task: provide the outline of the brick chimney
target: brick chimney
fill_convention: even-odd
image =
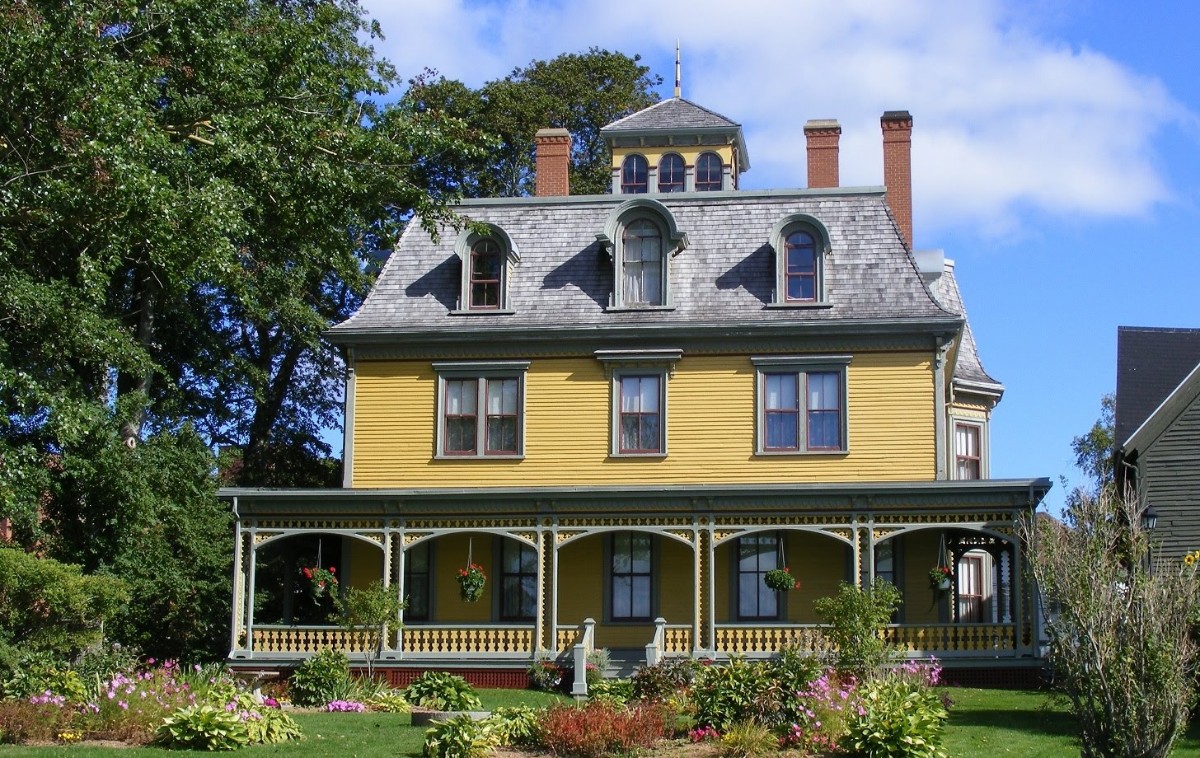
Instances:
[[[807,144],[808,188],[833,188],[839,186],[839,143],[841,128],[836,120],[828,119],[814,119],[807,122],[804,128]]]
[[[536,169],[536,196],[569,196],[569,164],[571,145],[570,133],[564,128],[542,128],[535,135]]]
[[[911,138],[913,122],[911,115],[906,111],[887,111],[880,117],[883,137],[884,181],[887,192],[887,199],[905,242],[911,250],[913,243],[912,219]]]

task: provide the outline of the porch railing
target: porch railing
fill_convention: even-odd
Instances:
[[[821,627],[814,625],[718,625],[715,631],[716,652],[728,655],[767,655],[776,653],[785,646],[795,645],[815,653],[831,651],[832,644],[825,638]]]
[[[935,655],[939,657],[973,656],[978,657],[982,654],[990,654],[999,657],[1014,656],[1016,649],[1016,624],[984,624],[966,623],[961,624],[909,625],[892,625],[885,631],[885,638],[912,655]]]
[[[532,655],[534,630],[532,625],[424,625],[403,627],[401,631],[402,654],[423,657],[456,657],[475,654],[525,659]],[[366,653],[367,639],[364,632],[351,632],[335,627],[317,626],[256,625],[253,629],[253,644],[255,653],[312,654],[326,648],[334,648],[349,653]]]

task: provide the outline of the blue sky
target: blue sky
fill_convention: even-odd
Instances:
[[[1200,246],[1194,240],[1200,221],[1200,71],[1195,41],[1200,9],[1186,1],[1140,4],[1083,0],[1043,0],[1038,3],[887,1],[572,0],[566,1],[363,0],[387,37],[375,45],[405,79],[428,67],[475,86],[529,62],[596,46],[638,55],[664,80],[660,95],[671,96],[675,39],[683,46],[683,96],[742,123],[753,167],[744,177],[744,187],[803,187],[806,178],[802,125],[810,118],[837,118],[842,126],[842,185],[882,185],[879,114],[904,108],[913,114],[914,247],[941,248],[953,259],[985,368],[1008,387],[990,430],[992,477],[1062,476],[1078,481],[1069,442],[1097,419],[1101,395],[1114,390],[1117,325],[1200,327]],[[1063,491],[1057,486],[1047,505],[1059,507]]]

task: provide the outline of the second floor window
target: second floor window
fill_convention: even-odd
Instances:
[[[648,192],[648,165],[646,159],[640,155],[630,155],[623,160],[621,176],[621,194],[643,194]]]
[[[529,362],[513,361],[475,363],[435,363],[434,367],[438,372],[438,401],[439,415],[437,455],[449,457],[516,457],[523,453],[523,394],[524,374]]]
[[[758,397],[758,453],[782,453],[843,452],[847,451],[846,372],[849,356],[828,356],[824,357],[766,357],[750,359],[758,368],[759,384]]]
[[[685,188],[685,171],[683,158],[677,154],[669,153],[662,157],[659,165],[658,178],[658,192],[662,193],[683,192]]]
[[[658,375],[640,376],[625,375],[619,378],[620,395],[618,452],[625,454],[657,454],[663,452],[661,414],[662,377]]]
[[[981,465],[982,461],[980,439],[981,428],[977,425],[960,423],[955,425],[955,437],[956,479],[963,480],[976,480],[981,478],[982,474]]]

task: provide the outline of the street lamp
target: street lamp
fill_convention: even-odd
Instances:
[[[1144,530],[1148,532],[1152,531],[1156,528],[1158,517],[1158,513],[1152,504],[1148,504],[1141,514],[1141,523]]]

